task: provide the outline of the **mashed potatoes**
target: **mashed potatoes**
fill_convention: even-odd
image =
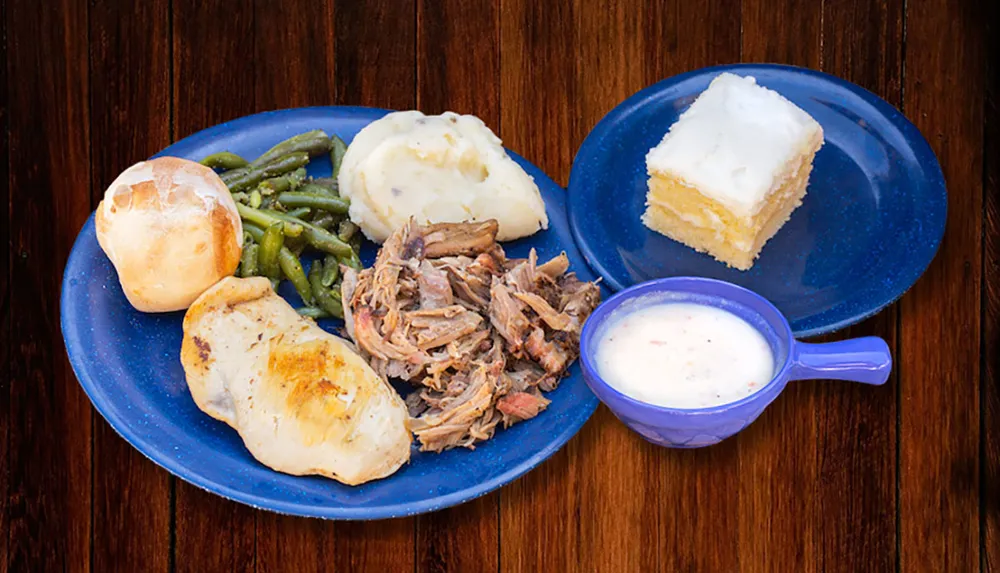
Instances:
[[[505,153],[499,138],[477,117],[448,112],[438,116],[426,116],[417,110],[391,113],[365,127],[353,140],[343,160],[338,180],[341,194],[351,200],[350,217],[363,231],[368,238],[380,243],[413,216],[419,224],[497,219],[499,225],[498,240],[505,241],[530,235],[548,226],[544,204],[534,180]]]

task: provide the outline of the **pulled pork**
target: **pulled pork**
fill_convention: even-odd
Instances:
[[[438,452],[458,446],[470,447],[491,437],[499,424],[508,425],[537,416],[551,402],[541,392],[554,389],[570,364],[577,358],[579,338],[583,323],[599,302],[599,290],[594,283],[583,282],[567,271],[570,264],[564,253],[541,265],[533,249],[525,260],[508,260],[496,240],[497,222],[492,221],[420,226],[411,221],[385,241],[374,266],[359,273],[346,268],[343,284],[347,330],[380,376],[405,380],[418,387],[406,400],[421,450]]]

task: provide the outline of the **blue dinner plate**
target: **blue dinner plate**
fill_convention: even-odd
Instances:
[[[613,291],[652,279],[674,276],[701,276],[737,283],[766,297],[786,315],[796,336],[810,336],[833,331],[865,319],[899,298],[924,272],[937,250],[945,228],[947,197],[942,172],[933,151],[914,125],[884,100],[860,87],[824,73],[789,66],[748,64],[706,68],[666,79],[631,96],[602,119],[585,140],[575,158],[569,182],[570,222],[576,242],[590,265]],[[641,222],[647,188],[645,157],[714,77],[725,71],[754,76],[759,84],[777,91],[813,116],[824,128],[825,144],[817,154],[805,202],[764,248],[752,269],[740,272],[646,228]]]
[[[593,412],[598,402],[582,380],[579,364],[574,364],[558,388],[547,395],[553,403],[534,419],[497,431],[495,437],[472,450],[457,449],[438,454],[421,453],[414,448],[410,462],[388,478],[352,488],[321,477],[297,477],[275,472],[256,461],[245,448],[236,431],[200,412],[189,394],[179,358],[183,313],[145,314],[132,309],[121,289],[113,266],[98,246],[92,216],[83,227],[69,258],[63,280],[61,327],[75,374],[96,408],[121,436],[156,463],[182,479],[221,496],[259,508],[290,514],[340,519],[378,519],[422,513],[461,503],[486,493],[519,477],[553,454],[579,430]],[[294,134],[319,128],[350,141],[362,127],[388,112],[384,110],[344,107],[324,107],[287,110],[258,114],[215,126],[179,141],[158,154],[197,159],[219,150],[229,150],[247,157],[256,157],[274,144]],[[566,217],[565,191],[537,168],[514,153],[510,154],[537,182],[547,208],[550,228],[529,238],[503,245],[511,257],[526,257],[530,248],[536,248],[541,259],[566,252],[577,275],[586,281],[595,279],[573,242]],[[329,175],[329,160],[316,160],[309,165],[312,176]],[[367,265],[373,262],[376,248],[368,243],[361,255]],[[300,301],[285,283],[281,294],[297,307]],[[342,321],[320,321],[323,328],[335,333]]]

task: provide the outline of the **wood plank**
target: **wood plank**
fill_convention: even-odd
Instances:
[[[500,9],[500,93],[502,102],[500,128],[506,146],[532,161],[561,185],[565,186],[576,149],[572,142],[574,109],[579,97],[574,68],[565,63],[573,61],[572,43],[575,39],[575,11],[572,4],[559,2],[535,2],[528,0],[503,0]]]
[[[195,0],[174,0],[172,17],[173,107],[174,136],[180,139],[198,130],[254,112],[254,16],[252,0],[202,2]],[[175,480],[175,534],[174,563],[177,571],[250,570],[255,566],[255,510],[217,497],[180,480]]]
[[[500,129],[499,35],[500,27],[498,0],[419,0],[417,6],[417,91],[416,96],[417,108],[425,113],[434,114],[446,111],[476,115],[499,135]]]
[[[10,411],[11,385],[11,349],[14,343],[11,333],[10,306],[11,261],[10,212],[11,197],[9,193],[8,106],[6,13],[6,0],[0,0],[0,67],[0,186],[2,190],[0,194],[0,239],[8,248],[0,251],[0,364],[4,370],[4,375],[0,377],[0,532],[5,532],[0,535],[0,573],[7,573],[8,567],[9,514],[8,509],[9,494],[8,485],[10,468],[9,457],[8,425],[12,415]]]
[[[980,381],[983,398],[983,448],[981,462],[983,466],[981,492],[981,511],[983,515],[983,557],[982,570],[986,573],[1000,573],[1000,165],[994,160],[987,160],[985,166],[985,208],[983,288],[983,370]],[[990,41],[994,46],[990,57],[986,91],[984,158],[997,158],[1000,147],[1000,59],[996,58],[998,35],[992,34]],[[997,22],[1000,11],[996,3],[991,3],[989,21]]]
[[[980,398],[977,388],[980,372],[981,232],[982,228],[983,118],[985,63],[985,29],[981,3],[955,3],[944,0],[906,0],[904,110],[931,143],[942,165],[949,192],[948,220],[944,241],[930,269],[902,301],[899,367],[901,381],[900,472],[900,561],[902,570],[971,571],[980,566]]]
[[[778,570],[811,571],[817,568],[822,518],[819,514],[819,481],[818,448],[819,430],[817,421],[819,382],[792,383],[757,421],[738,436],[740,486],[738,499],[740,564],[741,570],[758,571]],[[747,61],[764,61],[818,68],[820,64],[822,3],[811,0],[743,0],[742,5],[742,60]]]
[[[332,105],[335,98],[334,49],[335,41],[333,0],[293,0],[278,2],[258,0],[254,3],[255,47],[255,108],[259,111],[294,107]]]
[[[337,103],[343,105],[361,105],[394,109],[412,109],[415,104],[415,62],[416,0],[373,0],[366,2],[340,0],[335,8]]]
[[[255,4],[255,106],[257,111],[316,105],[332,105],[336,98],[334,48],[336,41],[334,27],[334,0],[300,0],[277,3],[264,0],[257,0]],[[331,563],[342,558],[334,552],[335,524],[331,521],[307,519],[261,511],[257,517],[257,536],[256,557],[258,571],[278,571],[317,572],[330,570]]]
[[[89,22],[90,44],[91,175],[90,182],[92,207],[102,198],[104,189],[122,170],[168,145],[170,138],[170,40],[168,32],[169,16],[167,3],[139,3],[123,5],[96,3],[91,6]],[[93,536],[93,568],[98,571],[167,571],[171,556],[171,477],[127,443],[99,416],[95,415],[94,437]],[[144,70],[140,76],[134,70]]]
[[[12,571],[89,570],[91,542],[91,406],[73,375],[64,352],[59,325],[59,300],[62,272],[70,249],[90,210],[88,151],[87,5],[83,2],[63,1],[44,3],[11,2],[6,8],[7,73],[18,82],[8,94],[9,164],[9,201],[18,214],[10,217],[11,277],[18,277],[9,286],[10,329],[18,335],[11,350],[8,431],[8,516],[6,568]]]
[[[335,570],[340,571],[342,566],[339,555],[334,552],[334,524],[330,521],[282,515],[261,510],[258,515],[257,524],[256,569],[263,572],[278,571],[293,571],[299,573],[321,572]]]
[[[898,555],[896,550],[897,404],[899,386],[895,373],[886,386],[879,388],[847,383],[821,383],[819,388],[818,433],[819,479],[823,486],[818,493],[821,530],[819,568],[824,571],[895,571]],[[903,0],[825,0],[823,11],[823,70],[854,82],[878,94],[894,105],[901,106]],[[897,350],[897,306],[893,305],[875,317],[835,335],[836,339],[874,335],[887,340],[894,355]]]
[[[580,561],[602,571],[649,570],[736,570],[738,566],[734,508],[737,494],[735,441],[702,451],[669,450],[650,445],[622,424],[603,406],[579,436],[586,454],[581,461],[581,536]],[[573,137],[576,147],[607,112],[637,90],[666,77],[710,64],[737,60],[740,52],[738,2],[720,1],[699,4],[656,2],[627,4],[590,0],[577,3],[577,83],[588,88],[580,91]],[[703,39],[713,37],[716,42],[711,53]],[[704,543],[711,543],[714,551],[695,550]],[[655,549],[636,552],[635,546]],[[684,529],[673,526],[684,522]],[[644,66],[631,65],[640,60]]]
[[[674,452],[652,447],[628,431],[603,406],[568,449],[502,492],[501,566],[512,570],[593,566],[597,570],[690,569],[728,570],[736,567],[735,522],[735,444],[729,444],[701,452]],[[502,123],[506,142],[564,183],[574,152],[595,123],[618,102],[645,85],[692,68],[736,60],[740,51],[738,3],[721,1],[696,6],[683,3],[648,3],[576,2],[571,9],[503,2],[502,31]],[[661,525],[682,522],[694,525],[685,531],[713,545],[713,552],[699,551],[689,537],[660,535]],[[726,508],[719,514],[704,509],[708,504]],[[629,550],[637,545],[656,547],[651,551]],[[569,70],[563,61],[576,61],[575,69]],[[710,50],[704,41],[707,36],[715,41]],[[577,53],[560,51],[576,45]]]
[[[983,315],[983,371],[980,379],[983,409],[982,439],[983,445],[981,461],[983,465],[980,510],[983,520],[983,552],[981,570],[985,573],[1000,573],[1000,164],[995,159],[1000,156],[1000,51],[1000,36],[993,32],[988,40],[993,49],[988,51],[984,144],[984,186],[985,216],[984,220]],[[994,2],[988,4],[986,22],[1000,22],[1000,5]]]
[[[579,97],[579,87],[572,67],[576,17],[574,4],[562,2],[536,2],[532,0],[502,0],[500,11],[500,73],[501,107],[500,130],[506,145],[538,166],[560,184],[565,186],[574,152],[574,115]],[[580,470],[586,446],[578,436],[539,467],[502,490],[500,502],[500,570],[505,571],[576,571],[581,565],[577,553],[586,541],[582,536],[579,509],[582,498]]]
[[[336,52],[336,103],[343,105],[360,105],[398,109],[412,109],[415,105],[416,73],[415,69],[416,25],[416,0],[376,0],[365,2],[342,0],[335,5]],[[334,548],[338,569],[349,571],[409,571],[415,568],[415,520],[411,518],[376,522],[339,522],[334,525]]]
[[[499,565],[499,526],[498,522],[499,502],[502,493],[494,493],[456,507],[417,517],[416,542],[416,561],[417,571],[426,572],[496,572]]]
[[[417,4],[417,85],[416,96],[417,108],[428,114],[450,111],[478,116],[494,131],[499,132],[500,119],[499,84],[499,2],[492,0],[419,0]],[[492,494],[460,506],[417,517],[416,525],[417,571],[497,571],[499,557],[498,530],[499,494]]]
[[[254,83],[255,48],[253,0],[216,0],[209,2],[199,2],[195,0],[173,0],[172,13],[172,61],[173,69],[172,88],[174,139],[180,139],[194,132],[225,121],[253,113],[256,87]]]
[[[729,440],[711,448],[694,450],[673,450],[651,447],[647,472],[654,478],[645,480],[652,493],[650,502],[657,506],[657,532],[653,532],[660,571],[737,571],[739,567],[738,513],[733,509],[738,507],[738,440]],[[651,84],[669,76],[706,66],[735,62],[740,57],[740,3],[735,0],[714,0],[710,2],[648,2],[644,19],[645,57],[644,84]],[[615,446],[607,447],[601,459],[615,459]],[[623,489],[618,496],[624,500],[629,492]],[[647,529],[648,525],[640,523],[638,528]],[[620,424],[616,424],[618,432],[624,431]]]

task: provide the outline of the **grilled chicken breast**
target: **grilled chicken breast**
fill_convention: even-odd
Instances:
[[[412,436],[407,426],[408,414],[402,399],[372,369],[348,342],[328,333],[300,315],[273,291],[267,278],[238,279],[229,276],[208,290],[195,301],[184,317],[181,359],[191,393],[200,410],[236,429],[253,457],[274,470],[295,475],[323,475],[351,486],[390,475],[409,459]]]

